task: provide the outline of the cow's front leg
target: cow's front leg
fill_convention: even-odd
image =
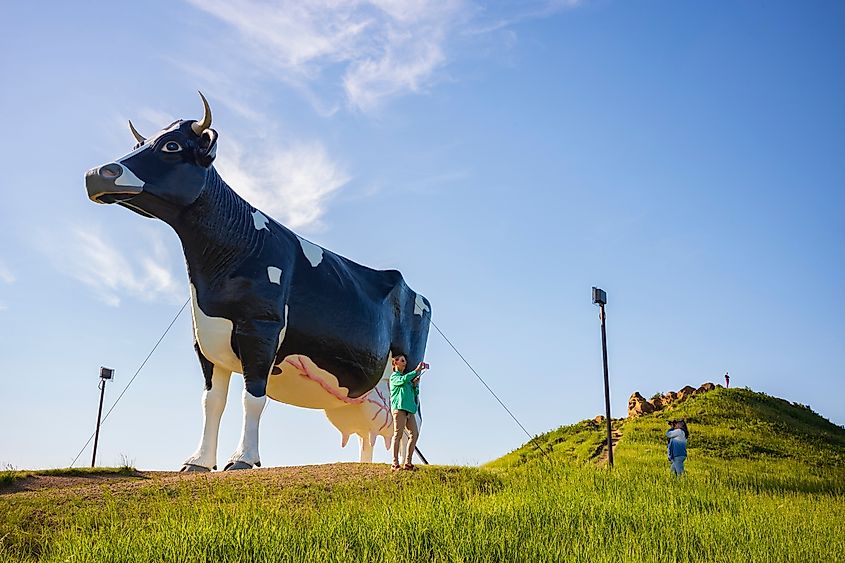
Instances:
[[[242,432],[239,446],[226,465],[225,470],[248,469],[260,465],[259,446],[259,428],[260,418],[266,402],[266,385],[279,343],[278,339],[282,328],[282,323],[273,321],[253,321],[236,327],[236,336],[245,383],[243,395],[243,405],[244,411]]]
[[[231,375],[231,371],[208,363],[208,371],[212,372],[206,375],[206,388],[203,394],[202,403],[204,415],[204,422],[202,438],[196,452],[185,461],[181,471],[209,471],[216,468],[216,459],[220,421],[226,405],[228,389]],[[205,372],[206,366],[202,365]]]

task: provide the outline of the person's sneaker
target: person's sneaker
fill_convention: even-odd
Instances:
[[[391,470],[393,471],[397,471],[402,469],[402,468],[398,463],[394,463],[393,465],[392,463]]]
[[[403,465],[402,469],[404,470],[408,470],[412,471],[416,469],[414,465],[410,463],[407,463]]]

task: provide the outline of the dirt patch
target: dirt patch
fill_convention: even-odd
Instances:
[[[106,490],[112,494],[136,490],[140,487],[155,486],[169,486],[181,484],[204,486],[221,481],[229,483],[245,483],[258,481],[280,487],[308,484],[328,486],[335,483],[379,479],[401,478],[406,472],[392,473],[388,464],[346,463],[269,468],[225,472],[195,473],[140,471],[128,475],[110,474],[96,474],[81,476],[32,475],[0,487],[0,495],[17,495],[70,492],[83,497],[101,496]]]
[[[158,473],[172,475],[172,472],[136,472],[132,474],[110,474],[106,473],[85,475],[39,475],[35,474],[4,484],[0,485],[0,495],[6,495],[26,492],[41,491],[47,489],[58,489],[62,490],[98,486],[102,484],[107,484],[131,481],[146,480],[150,478],[149,473]]]

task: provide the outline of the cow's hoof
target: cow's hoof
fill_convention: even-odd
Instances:
[[[253,465],[246,462],[240,461],[236,461],[234,462],[230,462],[224,467],[224,471],[240,470],[247,469],[252,469]]]
[[[209,472],[212,471],[208,468],[203,466],[187,463],[185,463],[180,470],[180,472]]]

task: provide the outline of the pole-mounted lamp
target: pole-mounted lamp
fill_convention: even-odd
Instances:
[[[606,417],[608,460],[610,466],[613,467],[612,435],[608,372],[607,347],[606,341],[605,310],[605,306],[607,302],[607,295],[605,291],[596,287],[592,287],[592,294],[593,304],[597,304],[600,308],[601,333],[602,341],[604,382]]]
[[[106,382],[114,379],[114,369],[105,367],[101,367],[99,376],[100,380],[98,385],[101,392],[100,395],[95,435],[91,467],[95,467],[95,464],[100,427],[105,386]]]

